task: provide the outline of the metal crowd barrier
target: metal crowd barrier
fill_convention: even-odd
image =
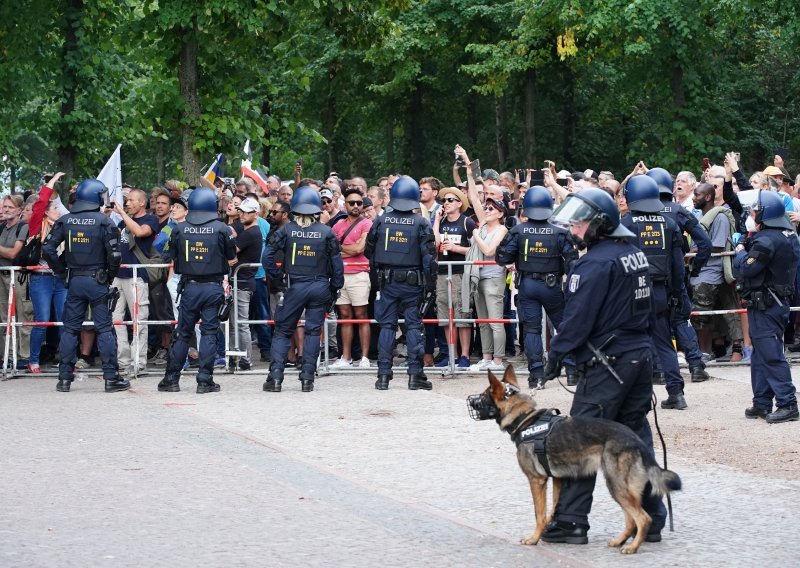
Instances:
[[[423,319],[424,324],[447,324],[448,367],[438,368],[443,375],[454,375],[458,372],[455,364],[456,332],[455,323],[483,324],[487,323],[518,324],[519,318],[482,319],[478,318],[455,318],[453,302],[453,266],[474,265],[494,265],[494,261],[440,261],[439,266],[447,265],[448,317],[441,319]],[[17,322],[15,299],[17,283],[16,274],[21,270],[43,270],[41,265],[27,267],[16,266],[0,267],[0,273],[8,270],[10,278],[6,324],[6,337],[2,372],[4,378],[16,373],[18,353],[15,328],[63,326],[63,322]],[[257,320],[245,319],[239,320],[237,307],[239,270],[246,267],[260,267],[261,263],[244,263],[236,266],[227,284],[234,299],[230,320],[223,323],[226,357],[247,355],[239,343],[238,325],[243,324],[275,324],[273,319]],[[139,292],[134,285],[134,303],[129,307],[132,320],[113,321],[113,326],[132,325],[131,357],[134,376],[138,375],[140,370],[138,354],[140,346],[139,331],[141,325],[175,325],[177,320],[139,320]],[[324,375],[340,371],[330,366],[329,340],[330,328],[342,324],[377,324],[376,319],[336,319],[326,317],[321,336],[323,344],[319,369]],[[746,314],[746,309],[691,311],[692,316],[705,315]],[[543,308],[542,342],[546,345],[547,330],[552,326]],[[145,265],[134,264],[121,266],[132,269],[134,282],[139,272]],[[349,373],[366,371],[353,366],[341,370]],[[263,373],[263,370],[235,371],[241,374]],[[729,256],[735,254],[731,252],[712,253],[712,256]],[[170,267],[171,263],[146,265],[153,267]],[[368,263],[345,263],[345,265],[368,265]],[[800,311],[800,307],[792,306],[790,311]],[[93,321],[85,321],[82,325],[93,325]],[[13,364],[9,370],[9,360]],[[687,258],[695,254],[688,253]]]

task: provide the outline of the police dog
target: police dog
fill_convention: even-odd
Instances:
[[[478,421],[494,417],[502,430],[510,434],[515,441],[520,442],[535,430],[548,430],[544,455],[550,470],[549,475],[536,453],[533,443],[518,443],[517,456],[519,465],[529,481],[535,511],[536,525],[534,532],[520,542],[527,545],[536,545],[547,523],[552,520],[559,496],[562,479],[573,479],[591,476],[602,470],[611,495],[624,511],[625,528],[619,536],[608,542],[610,547],[620,547],[623,554],[636,553],[647,534],[652,519],[642,507],[642,495],[649,481],[655,494],[664,495],[681,488],[681,481],[678,475],[658,465],[640,438],[627,426],[604,419],[584,417],[563,418],[542,426],[536,422],[546,414],[553,415],[552,409],[537,409],[534,399],[520,391],[513,368],[508,366],[501,382],[489,371],[489,387],[481,394],[468,397],[469,413]],[[546,516],[547,504],[546,488],[548,476],[553,476],[553,506],[549,520]],[[633,542],[624,543],[635,534]]]

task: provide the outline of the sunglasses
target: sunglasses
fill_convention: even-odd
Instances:
[[[483,210],[487,212],[494,211],[498,211],[493,207],[488,205],[483,207]]]
[[[456,203],[461,203],[460,199],[449,197],[447,198],[446,198],[442,201],[449,203],[458,202]]]
[[[322,203],[327,204],[331,203],[333,201],[330,199],[326,198],[322,198]]]
[[[363,205],[363,201],[347,201],[346,203],[350,206],[352,207],[355,206],[359,206]]]
[[[282,210],[270,210],[269,213],[271,215],[275,215],[279,214],[283,212]]]

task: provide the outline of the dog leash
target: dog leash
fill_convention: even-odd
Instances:
[[[652,408],[654,416],[654,422],[658,436],[662,445],[663,455],[663,460],[664,464],[663,469],[667,470],[667,449],[664,438],[661,431],[657,416],[657,411],[656,409],[658,400],[654,390],[651,400],[652,402]],[[668,493],[666,496],[669,521],[669,528],[670,532],[674,532],[673,513],[671,497]]]

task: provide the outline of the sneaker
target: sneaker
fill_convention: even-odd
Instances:
[[[496,371],[504,371],[505,369],[505,365],[496,363],[492,360],[493,361],[489,361],[487,366],[486,367],[487,370]]]
[[[766,415],[766,422],[770,424],[800,420],[800,411],[798,411],[798,406],[796,404],[780,408]]]
[[[17,360],[16,369],[17,370],[26,370],[28,369],[29,361],[28,359],[23,359],[21,358]]]
[[[449,357],[445,357],[439,361],[435,366],[438,368],[444,368],[449,366]]]
[[[89,363],[85,358],[81,357],[79,357],[76,362],[75,367],[75,369],[82,370],[90,368],[90,364]]]
[[[214,367],[217,368],[222,368],[222,369],[226,368],[226,361],[225,357],[221,357],[216,359],[215,360]]]
[[[461,369],[469,369],[470,365],[470,363],[469,358],[465,356],[460,356],[456,362],[456,366]]]
[[[167,350],[163,348],[159,348],[154,357],[148,360],[148,362],[157,365],[166,365],[167,363],[168,354]]]
[[[670,394],[667,399],[661,402],[661,409],[674,409],[683,410],[688,408],[688,404],[687,404],[683,393],[678,393],[674,394]]]
[[[239,359],[238,364],[238,370],[242,371],[246,371],[251,369],[251,363],[245,359]]]
[[[348,360],[342,359],[341,358],[329,366],[332,368],[345,368],[352,367],[352,360]]]
[[[369,368],[371,367],[370,360],[366,357],[362,357],[362,359],[358,362],[357,367],[360,368]]]
[[[473,372],[479,372],[486,371],[489,367],[489,366],[494,361],[490,360],[481,359],[478,363],[474,364],[469,367],[469,370]]]

